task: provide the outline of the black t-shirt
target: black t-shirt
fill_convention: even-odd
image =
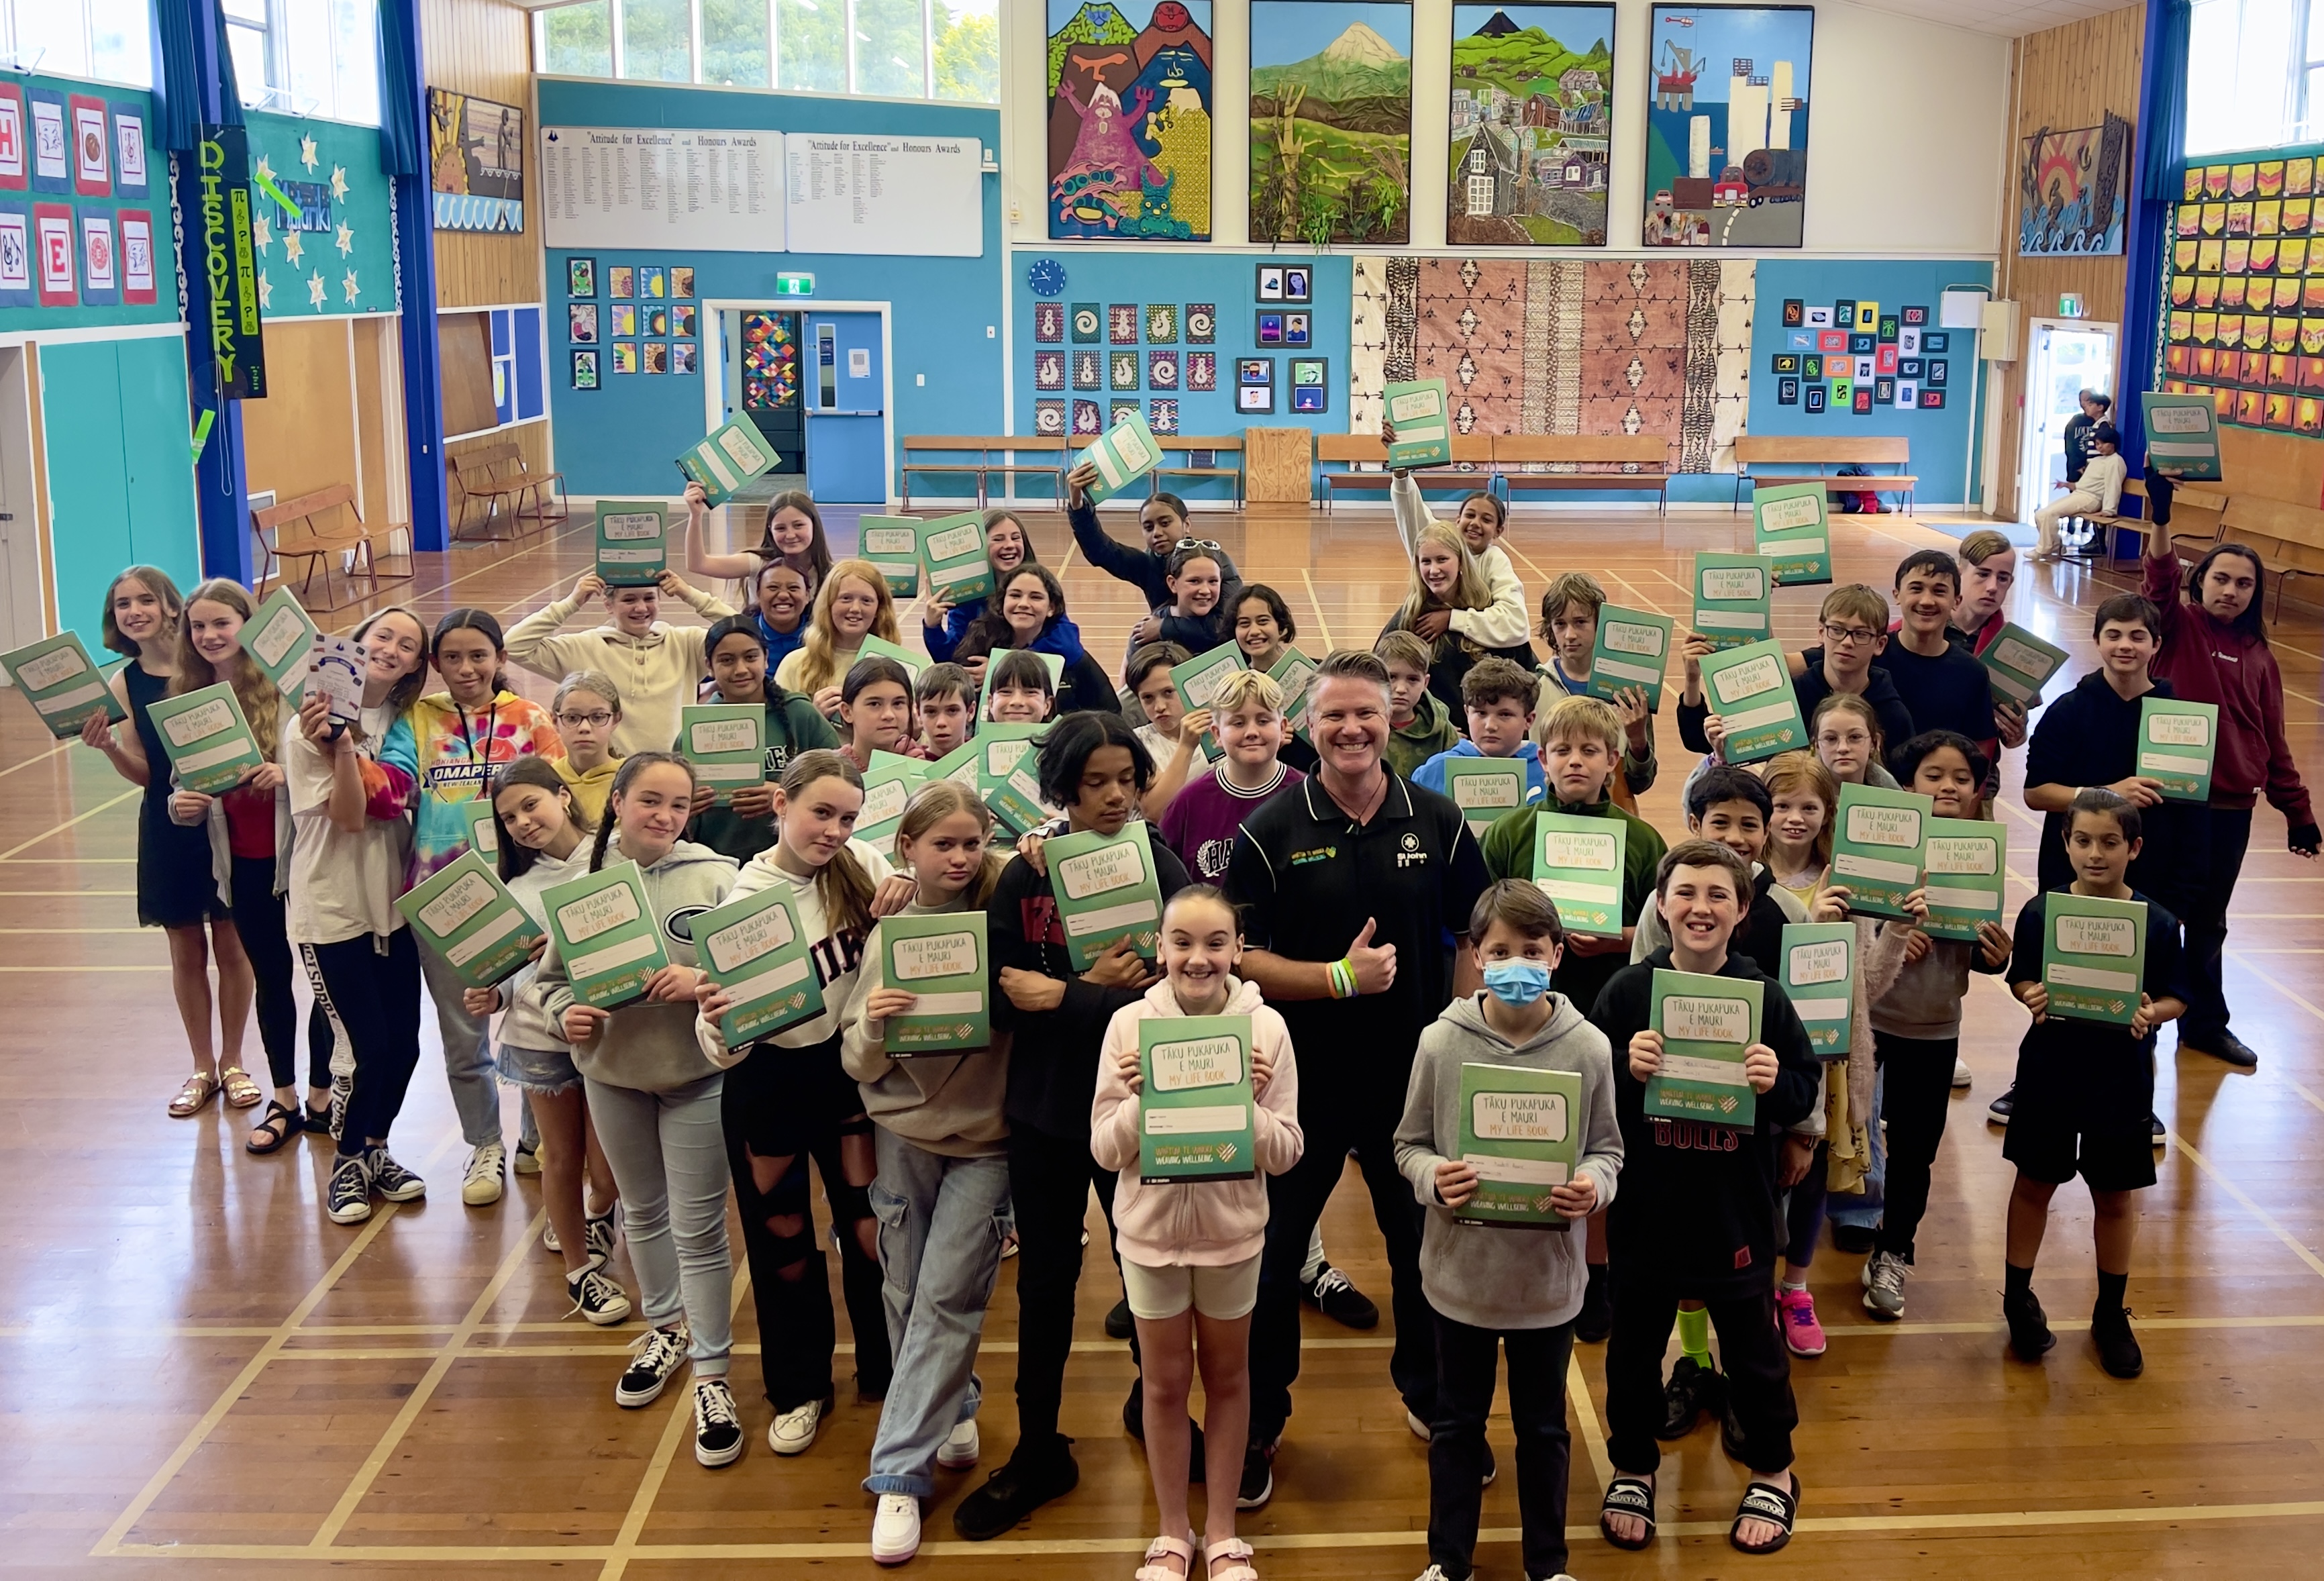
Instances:
[[[1368,917],[1376,924],[1372,942],[1397,948],[1396,979],[1386,992],[1348,999],[1286,1000],[1277,1004],[1309,1063],[1301,1098],[1304,1108],[1339,1108],[1395,1123],[1420,1033],[1437,1017],[1452,996],[1443,935],[1464,932],[1477,897],[1490,883],[1480,851],[1456,804],[1385,769],[1388,781],[1381,805],[1367,824],[1356,825],[1314,777],[1277,796],[1244,823],[1230,863],[1224,888],[1242,916],[1247,945],[1305,962],[1342,959]]]
[[[2061,1095],[2087,1129],[2105,1131],[2143,1127],[2152,1102],[2152,1057],[2157,1033],[2134,1041],[2126,1026],[2052,1015],[2028,1027],[2020,1046],[2020,1085],[2034,1084],[2046,1095]],[[2148,905],[2142,992],[2154,1000],[2187,997],[2180,921],[2150,896],[2134,888],[2131,898]],[[2046,896],[2037,895],[2027,902],[2017,917],[2006,979],[2011,984],[2041,980]]]
[[[1885,671],[1912,719],[1915,732],[1937,730],[1954,731],[1976,743],[1983,744],[1997,738],[1989,676],[1984,666],[1966,648],[1948,644],[1936,657],[1923,657],[1904,648],[1901,634],[1892,638],[1885,652],[1873,661],[1876,671]],[[1887,744],[1892,751],[1903,742],[1892,739]]]
[[[2171,698],[2175,695],[2168,680],[2154,680],[2152,691],[2125,701],[2100,673],[2093,671],[2043,710],[2030,738],[2024,772],[2024,786],[2107,786],[2136,773],[2137,737],[2144,697]],[[2166,803],[2141,809],[2143,850],[2129,870],[2134,890],[2164,887],[2161,876],[2172,872],[2185,839],[2179,828],[2183,805]],[[2064,842],[2070,815],[2063,812],[2044,813],[2037,864],[2037,884],[2043,891],[2067,887],[2076,876]]]

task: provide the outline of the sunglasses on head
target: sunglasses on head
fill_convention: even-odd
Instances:
[[[1174,546],[1175,550],[1183,551],[1199,548],[1213,551],[1220,551],[1222,547],[1218,541],[1205,538],[1185,538],[1177,540]]]

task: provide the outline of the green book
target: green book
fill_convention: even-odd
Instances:
[[[979,771],[984,757],[978,739],[973,738],[939,759],[923,766],[921,777],[924,781],[952,780],[982,797]]]
[[[1933,814],[1932,798],[1914,793],[1842,783],[1835,820],[1831,878],[1850,891],[1850,913],[1905,920],[1912,915],[1904,906],[1904,896],[1921,886],[1925,828]]]
[[[2142,700],[2135,774],[2161,781],[2163,796],[2170,800],[2202,803],[2209,802],[2218,734],[2218,708],[2216,704],[2160,698],[2150,694]]]
[[[1092,504],[1101,503],[1122,492],[1129,485],[1151,472],[1161,459],[1162,452],[1144,416],[1133,406],[1121,419],[1085,448],[1081,459],[1096,466],[1099,474],[1086,492]]]
[[[991,595],[993,582],[980,514],[971,511],[929,519],[914,519],[912,529],[917,536],[918,563],[926,574],[925,588],[929,594],[954,605]]]
[[[1625,928],[1624,896],[1627,823],[1618,817],[1580,816],[1545,811],[1535,814],[1532,878],[1555,906],[1566,931],[1600,937],[1618,937]]]
[[[2189,481],[2218,481],[2222,476],[2217,407],[2210,394],[2184,394],[2147,391],[2141,394],[2147,464]]]
[[[178,696],[167,697],[150,705],[147,714],[161,736],[180,788],[216,796],[239,784],[245,770],[261,765],[265,759],[230,685],[220,682]]]
[[[2024,711],[2036,705],[2047,681],[2068,661],[2065,650],[2038,637],[2015,623],[2006,623],[1978,658],[1987,668],[1993,692]]]
[[[1230,641],[1172,666],[1172,682],[1185,712],[1210,708],[1217,688],[1228,676],[1246,666],[1246,658],[1239,646]],[[1201,745],[1207,757],[1215,758],[1222,755],[1214,732],[1206,732]]]
[[[1065,834],[1047,842],[1046,849],[1052,890],[1056,903],[1072,967],[1076,971],[1087,971],[1108,948],[1127,938],[1138,954],[1150,961],[1157,957],[1163,905],[1148,825],[1134,822],[1111,837],[1093,831]]]
[[[1693,558],[1693,601],[1692,620],[1694,630],[1710,639],[1716,648],[1730,648],[1770,637],[1770,604],[1773,584],[1773,562],[1764,556],[1697,552]]]
[[[878,657],[890,658],[902,666],[916,685],[920,673],[931,662],[927,655],[867,633],[862,639],[857,657],[859,663],[864,658]]]
[[[875,752],[873,766],[863,773],[864,798],[853,834],[892,859],[897,830],[913,791],[921,784],[928,763]]]
[[[1267,674],[1278,684],[1284,694],[1284,716],[1291,732],[1304,738],[1309,736],[1308,710],[1319,668],[1317,662],[1288,644]]]
[[[918,998],[912,1012],[890,1017],[885,1025],[885,1050],[891,1058],[968,1052],[991,1046],[987,918],[981,909],[954,913],[890,915],[879,923],[881,975],[886,987],[913,992]]]
[[[987,655],[977,712],[981,730],[983,723],[991,722],[991,706],[1001,660],[1010,649],[997,649]],[[1065,660],[1061,655],[1034,649],[1049,672],[1053,694],[1062,684]]]
[[[1460,1066],[1459,1162],[1469,1163],[1477,1175],[1475,1192],[1454,1214],[1455,1223],[1566,1231],[1571,1224],[1553,1207],[1551,1190],[1571,1181],[1578,1161],[1577,1121],[1582,1101],[1580,1073],[1475,1062]]]
[[[1701,665],[1709,710],[1720,717],[1724,729],[1720,755],[1729,764],[1746,764],[1811,746],[1810,738],[1781,645],[1770,639],[1725,649],[1705,658]]]
[[[711,787],[720,804],[730,802],[736,789],[764,783],[767,719],[764,704],[702,703],[682,705],[678,746],[681,756],[694,767],[696,783]]]
[[[1387,461],[1390,469],[1404,470],[1446,464],[1452,460],[1447,388],[1443,379],[1387,384],[1384,391],[1384,401],[1397,437],[1388,447]]]
[[[1926,900],[1930,913],[1925,931],[1935,937],[1974,942],[1980,922],[2002,922],[2006,873],[2006,830],[2000,823],[1932,817],[1927,819],[1923,854]]]
[[[280,586],[259,605],[240,630],[239,642],[261,669],[286,696],[302,691],[317,627],[286,584]]]
[[[23,693],[57,739],[68,740],[78,735],[83,722],[90,713],[102,712],[115,723],[127,718],[127,712],[111,693],[106,674],[93,662],[77,633],[66,631],[0,656],[0,663],[17,689]]]
[[[1823,483],[1756,487],[1752,495],[1756,553],[1772,559],[1774,582],[1780,586],[1823,584],[1833,581],[1827,513],[1829,494]]]
[[[1748,1127],[1756,1123],[1756,1095],[1743,1075],[1746,1048],[1760,1040],[1765,979],[1742,979],[1655,969],[1651,988],[1650,1027],[1665,1036],[1660,1072],[1646,1081],[1642,1110],[1646,1117],[1697,1119],[1715,1124]]]
[[[1591,671],[1584,694],[1611,701],[1618,692],[1642,686],[1651,711],[1658,711],[1674,627],[1672,618],[1607,604],[1601,608],[1591,657]]]
[[[1481,842],[1484,833],[1500,816],[1526,804],[1526,777],[1525,761],[1515,758],[1450,756],[1443,760],[1444,794],[1461,809],[1471,834]]]
[[[867,515],[859,520],[859,556],[877,567],[885,578],[891,595],[899,598],[915,596],[919,589],[920,570],[917,519]]]
[[[2049,891],[2042,896],[2044,909],[2042,971],[2048,996],[2047,1015],[2128,1026],[2141,1003],[2147,917],[2146,903],[2083,896],[2063,889]]]
[[[779,457],[761,432],[751,422],[737,419],[722,426],[680,455],[676,463],[688,480],[702,486],[712,509],[725,505],[744,484],[776,467]]]
[[[1253,1022],[1248,1016],[1190,1017],[1152,1016],[1139,1020],[1141,1183],[1153,1184],[1188,1181],[1248,1179],[1256,1174],[1252,1087],[1250,1057]]]
[[[500,879],[491,861],[471,849],[395,901],[397,908],[420,938],[451,966],[466,988],[488,988],[508,979],[529,962],[532,945],[543,933]]]
[[[1854,993],[1857,978],[1857,932],[1852,922],[1786,924],[1781,932],[1779,980],[1818,1057],[1828,1059],[1844,1056],[1851,1051]]]
[[[668,565],[668,510],[659,502],[602,501],[597,503],[595,570],[609,588],[653,585]]]
[[[978,788],[981,798],[1014,836],[1021,837],[1047,822],[1053,813],[1041,803],[1032,739],[1047,731],[1047,724],[987,722],[981,725],[972,744],[979,748]]]
[[[459,804],[467,822],[467,849],[482,857],[497,871],[497,858],[499,848],[499,824],[494,813],[493,803],[490,795],[476,795]]]
[[[731,1050],[823,1013],[825,1002],[807,940],[799,928],[791,886],[780,883],[699,915],[692,920],[701,965],[734,1002],[719,1016],[718,1025]]]
[[[545,889],[541,897],[555,943],[577,1001],[591,1007],[609,1009],[641,997],[651,977],[669,962],[659,924],[643,888],[641,875],[634,861],[623,861]],[[695,938],[700,941],[703,917],[695,918]]]

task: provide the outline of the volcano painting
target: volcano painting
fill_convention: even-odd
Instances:
[[[1317,248],[1336,242],[1401,243],[1409,234],[1412,12],[1408,5],[1305,0],[1252,0],[1250,92],[1250,239],[1255,242],[1300,242]]]
[[[1048,0],[1048,233],[1051,238],[1206,242],[1212,235],[1212,55],[1210,0],[1145,0],[1119,6],[1109,0]]]
[[[1447,242],[1455,246],[1601,246],[1605,244],[1614,10],[1609,4],[1455,4],[1453,20]]]

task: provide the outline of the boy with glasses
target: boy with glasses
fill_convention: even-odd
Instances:
[[[1815,708],[1829,695],[1840,692],[1862,696],[1878,716],[1885,740],[1898,744],[1915,735],[1914,719],[1887,674],[1872,663],[1888,643],[1888,604],[1877,591],[1860,584],[1836,587],[1822,602],[1819,628],[1824,645],[1786,657],[1803,719],[1813,719]],[[1677,713],[1683,744],[1694,750],[1710,754],[1724,732],[1708,708],[1702,684],[1702,662],[1714,651],[1705,634],[1690,631],[1682,647],[1686,678]]]

